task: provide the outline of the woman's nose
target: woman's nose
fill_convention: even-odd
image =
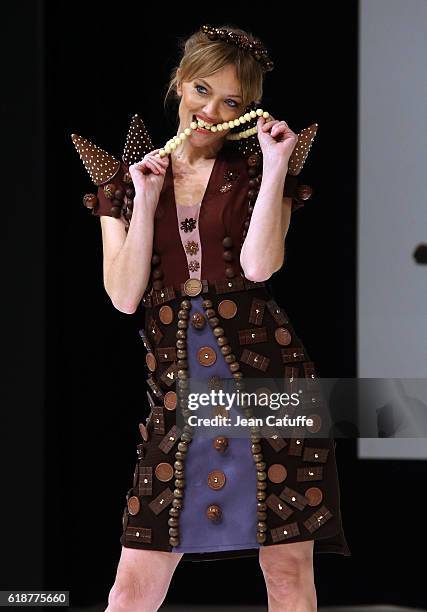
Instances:
[[[211,119],[215,120],[219,118],[218,108],[218,104],[214,102],[209,102],[204,106],[203,111],[203,112],[207,118],[208,117]]]

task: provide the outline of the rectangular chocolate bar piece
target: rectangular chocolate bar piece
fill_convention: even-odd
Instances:
[[[144,329],[143,328],[139,330],[139,335],[147,352],[152,352],[152,347],[146,334]]]
[[[157,345],[158,345],[163,337],[163,334],[153,317],[151,317],[148,327],[148,330],[149,336],[153,342]]]
[[[174,497],[173,492],[169,487],[166,487],[157,497],[148,504],[151,510],[157,515],[163,510],[170,505]]]
[[[164,395],[162,391],[154,379],[152,375],[147,378],[147,383],[149,386],[152,392],[158,400],[159,399],[163,400]]]
[[[260,342],[264,342],[267,341],[267,330],[264,326],[259,328],[255,328],[242,330],[238,331],[239,341],[240,345],[252,344]]]
[[[280,326],[290,323],[288,317],[284,310],[278,306],[277,302],[273,298],[267,302],[267,306],[277,325]]]
[[[148,543],[151,543],[152,537],[152,533],[151,528],[130,526],[126,526],[125,539],[129,541]]]
[[[154,433],[164,435],[165,433],[165,422],[164,411],[163,406],[159,406],[155,405],[152,410],[152,419],[154,426]]]
[[[267,506],[280,517],[284,520],[287,520],[290,515],[295,511],[288,506],[276,495],[272,493],[267,497],[266,502]]]
[[[177,367],[176,362],[173,362],[163,373],[160,378],[167,386],[171,386],[175,382],[177,375]]]
[[[323,467],[319,466],[314,467],[307,467],[297,468],[297,482],[323,480]]]
[[[294,523],[285,524],[280,527],[275,528],[270,530],[271,536],[274,543],[276,543],[299,535],[300,533],[297,522],[292,522]]]
[[[267,357],[253,351],[247,350],[249,349],[244,349],[241,356],[240,361],[257,369],[264,371],[266,371],[268,367],[271,359]]]
[[[303,510],[308,502],[307,498],[303,495],[287,486],[286,486],[280,494],[279,497],[285,501],[299,510]]]
[[[156,358],[160,363],[174,361],[177,359],[176,354],[176,347],[172,346],[170,347],[162,347],[156,348],[155,352]]]
[[[325,448],[321,448],[307,447],[304,448],[303,461],[309,461],[322,463],[326,463],[329,453],[329,449]]]
[[[175,424],[167,433],[162,439],[159,443],[158,446],[165,454],[169,453],[172,448],[179,438],[181,434],[181,432]]]
[[[280,436],[278,430],[270,426],[269,427],[263,426],[261,429],[261,434],[264,439],[271,445],[273,449],[277,452],[281,450],[287,446],[287,442]]]
[[[312,515],[305,521],[303,523],[309,532],[312,533],[315,531],[329,520],[331,519],[333,515],[327,507],[323,505]]]
[[[256,325],[262,325],[265,309],[266,301],[258,298],[253,298],[251,305],[249,319],[249,323]]]
[[[140,464],[139,468],[138,491],[138,495],[141,496],[152,495],[152,488],[153,468],[150,466],[141,466]]]
[[[173,286],[169,286],[158,290],[153,289],[152,296],[152,302],[153,306],[156,306],[162,304],[175,298],[176,294]]]
[[[240,291],[244,289],[244,282],[243,277],[239,276],[234,278],[221,281],[217,281],[213,284],[215,284],[216,293],[219,294],[229,293],[231,292]]]
[[[284,363],[299,362],[305,360],[305,350],[301,347],[288,347],[281,349],[282,359]]]

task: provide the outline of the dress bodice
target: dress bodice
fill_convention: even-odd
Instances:
[[[210,283],[219,279],[230,278],[243,275],[240,265],[240,252],[243,241],[243,232],[248,213],[248,184],[249,178],[247,165],[241,157],[223,149],[217,155],[202,201],[190,206],[177,204],[175,197],[172,164],[168,165],[154,220],[153,253],[159,261],[152,271],[154,288],[173,286],[177,290],[189,278],[207,279]]]

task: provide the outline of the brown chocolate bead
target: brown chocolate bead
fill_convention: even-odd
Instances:
[[[260,159],[258,155],[254,154],[252,154],[248,157],[247,162],[248,166],[251,167],[255,167],[260,164]]]
[[[154,280],[152,284],[154,289],[157,290],[159,290],[163,288],[163,281],[158,279],[156,280]]]
[[[215,522],[220,521],[222,517],[222,511],[220,507],[216,504],[212,504],[210,505],[209,505],[206,511],[207,517],[211,520]]]
[[[111,215],[115,218],[120,218],[121,214],[121,206],[112,206],[111,209]]]
[[[228,447],[228,438],[224,436],[217,436],[213,441],[213,447],[220,452],[224,452]]]
[[[277,483],[281,483],[286,479],[287,475],[287,471],[285,467],[281,464],[274,464],[269,467],[268,472],[268,477],[271,482]]]
[[[231,237],[230,236],[225,236],[222,242],[222,245],[226,248],[231,248],[233,245],[233,241]]]
[[[123,176],[123,181],[124,183],[129,185],[133,183],[132,177],[130,173],[128,172],[126,172]]]
[[[312,187],[308,185],[299,185],[297,189],[297,194],[299,199],[304,201],[309,199],[312,195],[313,191]]]
[[[206,320],[204,316],[200,311],[197,311],[192,314],[191,321],[191,323],[195,329],[202,329],[204,328],[206,324]]]

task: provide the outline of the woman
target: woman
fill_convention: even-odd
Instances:
[[[143,440],[138,446],[138,460],[123,517],[122,552],[107,611],[157,610],[164,600],[175,568],[181,559],[198,560],[257,554],[266,582],[270,611],[311,612],[317,610],[313,571],[313,551],[350,555],[341,524],[338,481],[333,442],[327,438],[305,438],[300,428],[288,439],[253,429],[248,437],[194,435],[194,428],[189,425],[188,392],[191,380],[205,380],[211,390],[229,378],[239,388],[250,378],[315,378],[314,366],[284,312],[265,287],[265,281],[283,266],[285,239],[292,211],[303,203],[286,196],[290,159],[299,139],[286,122],[263,116],[257,117],[259,155],[227,138],[226,124],[239,118],[262,96],[263,75],[273,66],[263,48],[247,32],[226,26],[218,29],[202,28],[186,41],[181,62],[174,72],[167,95],[174,93],[179,101],[179,136],[195,121],[200,125],[179,143],[149,151],[142,160],[127,167],[113,165],[114,177],[98,176],[98,201],[86,196],[86,202],[101,219],[104,254],[104,285],[116,309],[134,314],[142,300],[145,311],[145,326],[140,332],[145,347],[151,412],[146,424],[139,424]],[[120,214],[119,199],[131,183],[132,213]],[[215,406],[210,414],[223,415],[223,407]]]

